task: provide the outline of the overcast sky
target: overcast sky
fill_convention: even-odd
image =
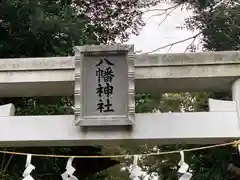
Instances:
[[[139,36],[132,35],[129,41],[128,40],[128,44],[134,44],[135,50],[136,51],[142,50],[142,52],[149,52],[160,47],[171,43],[177,41],[193,36],[196,32],[195,33],[187,30],[180,30],[176,28],[184,23],[184,19],[190,16],[191,12],[185,10],[183,11],[182,12],[180,8],[178,8],[159,26],[160,22],[164,19],[165,16],[155,16],[147,20],[146,19],[152,15],[152,14],[156,14],[156,12],[149,12],[145,14],[146,25],[140,32]],[[158,51],[159,53],[174,52],[183,52],[186,48],[191,42],[191,40],[186,42],[176,45],[173,46],[169,52],[169,48],[166,48],[160,51]],[[169,5],[165,4],[160,4],[157,6],[153,8],[160,8],[162,9],[166,7],[170,7]]]

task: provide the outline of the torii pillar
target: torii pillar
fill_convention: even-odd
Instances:
[[[237,117],[238,115],[239,129],[240,127],[240,79],[238,79],[233,83],[232,90],[232,97],[233,101],[237,102],[236,103]]]

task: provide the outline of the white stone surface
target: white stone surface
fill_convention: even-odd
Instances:
[[[10,104],[1,105],[0,108],[0,117],[5,116],[14,116],[15,114],[15,109],[14,105],[10,103]]]
[[[236,102],[234,101],[217,100],[215,100],[217,99],[209,99],[208,103],[209,105],[209,111],[212,112],[235,112],[237,111]]]
[[[136,56],[135,67],[135,82],[136,92],[163,92],[198,91],[205,91],[218,90],[220,91],[231,90],[231,85],[240,75],[240,51],[232,51],[230,52],[210,52],[178,54],[168,54],[140,55]],[[34,58],[12,59],[1,59],[0,64],[0,97],[18,97],[25,96],[72,95],[74,94],[74,57],[51,57],[49,58]]]
[[[125,144],[140,143],[150,143],[161,144],[182,143],[196,144],[219,143],[228,140],[232,140],[240,137],[240,133],[238,124],[237,113],[235,112],[201,112],[197,113],[170,113],[136,114],[136,124],[132,132],[128,131],[125,129],[116,129],[108,127],[107,129],[101,128],[80,129],[82,128],[75,125],[74,115],[50,116],[22,116],[0,117],[0,142],[1,146],[61,146],[87,145],[91,145],[113,143]]]
[[[76,125],[83,126],[110,126],[114,125],[123,126],[130,126],[134,124],[135,107],[134,64],[134,46],[118,45],[106,46],[79,46],[75,47],[75,90],[74,88],[75,111]]]
[[[135,80],[137,92],[153,91],[158,92],[194,91],[211,90],[230,90],[232,86],[233,98],[236,103],[237,107],[235,112],[232,102],[221,102],[214,100],[210,100],[211,112],[185,113],[158,113],[136,114],[136,123],[131,132],[126,128],[121,128],[117,129],[112,127],[104,128],[99,127],[84,129],[75,125],[74,115],[50,116],[9,116],[14,114],[14,105],[7,105],[0,107],[0,141],[1,147],[6,146],[57,146],[90,145],[113,143],[117,143],[126,144],[135,142],[140,143],[170,144],[183,143],[194,144],[219,143],[228,140],[238,139],[240,136],[239,115],[240,87],[240,80],[235,81],[240,77],[240,52],[229,52],[199,53],[138,56],[135,63],[136,73]],[[0,97],[59,95],[73,95],[74,91],[74,57],[55,57],[53,58],[6,59],[0,61]]]
[[[238,117],[239,125],[239,129],[240,127],[240,79],[236,80],[233,84],[232,89],[232,97],[233,99],[236,103],[236,109]]]

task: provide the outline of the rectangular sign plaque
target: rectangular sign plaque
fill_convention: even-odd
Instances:
[[[94,46],[79,46],[75,47],[75,111],[76,125],[81,126],[130,126],[134,124],[135,104],[134,66],[134,49],[133,45],[102,45],[98,46],[92,45]]]

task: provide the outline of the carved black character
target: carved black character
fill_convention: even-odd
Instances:
[[[107,59],[105,58],[101,59],[100,59],[98,63],[97,62],[96,66],[100,66],[103,62],[106,62],[108,65],[113,66],[114,64]]]
[[[112,85],[110,83],[106,83],[106,86],[104,88],[104,94],[108,97],[113,94],[113,89],[114,89]]]
[[[102,100],[100,99],[97,105],[97,109],[95,110],[98,110],[101,114],[103,112],[104,108],[104,104]]]
[[[104,82],[108,83],[106,82],[112,82],[113,77],[115,77],[115,76],[111,67],[107,67],[109,68],[106,68],[103,72],[102,76],[104,80]]]
[[[101,84],[98,84],[98,87],[96,89],[96,94],[100,97],[102,97],[102,95],[104,92],[105,91]]]
[[[104,109],[104,112],[114,112],[114,110],[112,108],[112,104],[111,104],[109,99],[107,99],[107,103],[103,106],[107,107]]]

